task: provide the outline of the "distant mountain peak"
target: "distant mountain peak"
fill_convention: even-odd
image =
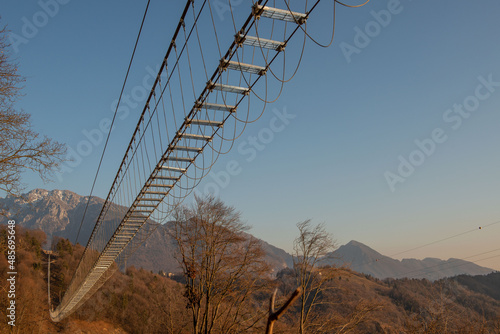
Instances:
[[[75,234],[79,227],[88,198],[79,195],[69,190],[57,190],[33,189],[20,197],[8,196],[5,198],[0,198],[0,207],[7,212],[8,217],[14,217],[19,225],[31,229],[41,229],[47,234],[49,241],[56,235],[67,238],[73,242],[75,241]],[[96,215],[99,213],[104,201],[95,197],[90,202],[88,211],[83,225],[80,242],[89,236],[95,222]],[[4,222],[5,217],[0,217],[0,223]]]
[[[9,196],[0,199],[0,206],[16,218],[18,224],[26,228],[43,230],[47,235],[49,242],[55,236],[64,237],[75,243],[76,235],[80,229],[80,225],[89,197],[85,197],[68,190],[57,190],[33,189],[25,194],[20,198]],[[172,240],[168,233],[169,223],[159,226],[135,254],[126,261],[128,265],[134,265],[149,270],[171,272],[178,270],[178,264],[173,255],[175,251]],[[275,272],[293,265],[292,257],[283,250],[260,240],[262,246],[266,254],[265,260]],[[105,200],[93,196],[88,207],[79,237],[78,242],[85,244],[91,233]],[[7,223],[7,217],[0,217],[0,223]],[[253,237],[249,234],[244,235],[248,237]]]
[[[460,274],[479,275],[487,274],[494,271],[492,269],[479,266],[471,262],[459,259],[442,260],[434,257],[429,257],[422,260],[414,259],[404,259],[400,261],[381,254],[363,243],[353,240],[348,243],[338,248],[329,258],[325,258],[321,263],[347,266],[356,271],[371,275],[377,278],[400,278],[404,277],[419,278],[426,278],[430,280],[434,280],[442,278],[455,276]]]
[[[345,245],[348,246],[346,245],[356,246],[363,246],[367,247],[366,245],[362,243],[355,240],[352,240]]]
[[[346,246],[353,247],[357,247],[363,249],[372,251],[378,253],[373,249],[365,244],[355,240],[351,240],[350,242],[345,245]]]
[[[431,280],[463,274],[476,275],[482,275],[490,273],[492,269],[481,267],[473,263],[457,259],[450,259],[446,261],[434,258],[427,258],[423,260],[410,259],[396,260],[381,254],[368,246],[356,240],[352,240],[329,256],[322,259],[321,264],[349,265],[353,270],[380,278],[395,278],[406,277],[410,274],[414,278],[427,278]],[[69,190],[56,190],[34,189],[19,198],[9,196],[0,199],[0,207],[16,218],[16,222],[21,226],[32,229],[41,229],[47,234],[49,241],[54,236],[61,236],[74,242],[88,201],[88,197],[81,196]],[[141,255],[140,262],[137,258],[135,264],[145,264],[145,269],[152,270],[161,269],[168,272],[175,264],[174,260],[164,261],[167,257],[162,254],[173,254],[171,248],[164,249],[169,242],[167,231],[159,232],[164,229],[158,229],[141,250],[136,253]],[[93,196],[89,204],[79,239],[79,243],[85,243],[90,235],[105,200]],[[282,269],[287,266],[293,266],[291,256],[284,251],[261,241],[267,255],[267,261],[277,270]],[[7,217],[0,217],[0,223],[6,223]],[[131,258],[129,262],[129,266],[135,260]]]
[[[43,189],[37,188],[23,194],[19,197],[13,196],[9,194],[5,199],[9,199],[16,203],[20,204],[33,203],[37,202],[43,199],[49,198],[63,200],[67,200],[68,197],[80,198],[85,198],[71,191],[67,190],[60,190],[56,189],[51,191]]]

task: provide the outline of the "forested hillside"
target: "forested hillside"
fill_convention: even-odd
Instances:
[[[320,269],[321,275],[328,278],[317,292],[319,297],[308,320],[310,332],[323,333],[498,333],[500,329],[500,302],[498,298],[498,273],[485,276],[468,277],[464,276],[432,282],[424,279],[379,280],[344,268],[326,267]],[[16,296],[17,310],[16,329],[23,333],[49,332],[77,333],[191,333],[190,315],[186,306],[186,292],[181,278],[169,278],[159,274],[128,267],[125,273],[117,272],[83,307],[61,323],[50,322],[47,299],[47,256],[41,248],[46,239],[44,232],[17,228],[17,291]],[[216,328],[239,328],[231,332],[263,333],[266,321],[269,297],[274,289],[278,288],[277,307],[285,300],[297,286],[295,271],[286,268],[273,279],[263,279],[263,284],[249,296],[245,303],[252,315],[252,319],[236,316],[217,320]],[[51,302],[56,306],[68,283],[84,247],[79,245],[75,246],[65,239],[57,239],[53,249],[55,254],[51,268]],[[275,333],[296,333],[300,309],[295,304],[275,326]],[[1,277],[7,277],[7,231],[3,226],[0,232],[0,271]],[[0,295],[0,306],[3,313],[7,306],[8,300],[5,292]],[[0,332],[6,332],[10,329],[5,321],[1,321]],[[7,281],[1,280],[2,291],[6,291]],[[219,307],[230,307],[229,302]],[[220,333],[215,328],[212,333]]]

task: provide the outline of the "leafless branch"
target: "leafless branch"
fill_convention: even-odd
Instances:
[[[300,296],[302,293],[302,288],[298,287],[292,294],[288,300],[285,303],[278,311],[274,312],[275,296],[276,298],[277,289],[275,289],[270,299],[269,312],[268,320],[266,330],[266,334],[272,334],[273,332],[274,324],[288,309]]]
[[[14,105],[21,96],[22,83],[26,80],[17,73],[17,64],[11,61],[7,41],[7,31],[5,27],[0,32],[0,189],[13,196],[19,196],[24,187],[21,181],[21,174],[26,171],[35,172],[45,182],[50,181],[61,163],[65,160],[64,156],[66,151],[66,146],[46,137],[41,138],[39,134],[32,130],[29,114],[15,110]]]

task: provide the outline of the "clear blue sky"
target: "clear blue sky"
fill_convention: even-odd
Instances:
[[[358,10],[338,6],[335,38],[332,47],[324,49],[309,41],[301,67],[278,101],[270,105],[262,119],[248,127],[232,152],[218,161],[212,175],[222,175],[229,161],[236,160],[242,171],[217,191],[223,200],[239,209],[257,237],[290,251],[296,232],[295,223],[309,218],[325,225],[341,244],[353,239],[364,243],[386,255],[391,255],[468,231],[464,235],[396,256],[401,257],[469,258],[472,262],[500,254],[500,250],[476,257],[471,256],[499,248],[500,224],[487,225],[500,221],[500,71],[499,2],[494,0],[474,1],[373,1]],[[14,52],[26,81],[25,95],[17,106],[31,114],[34,129],[75,149],[86,138],[83,132],[98,129],[101,119],[112,116],[112,104],[118,97],[146,1],[60,1],[42,2],[3,2],[0,21],[18,36]],[[185,2],[152,0],[126,92],[139,85],[148,73],[146,66],[155,67],[162,59]],[[53,183],[44,184],[31,175],[26,175],[27,188],[69,189],[85,196],[89,193],[103,145],[100,141],[75,167]],[[138,117],[133,114],[118,121],[105,160],[95,195],[105,198]],[[310,33],[322,41],[328,41],[331,28],[331,11],[322,9],[309,19]],[[251,152],[251,137],[264,138],[277,112],[282,112],[296,116],[279,132]],[[250,9],[250,1],[234,1],[236,16],[245,17]],[[500,270],[500,256],[477,263]],[[198,189],[212,188],[216,181],[209,175]],[[230,23],[230,13],[221,11],[215,18]],[[324,0],[327,10],[332,2]],[[52,4],[44,9],[40,3]]]

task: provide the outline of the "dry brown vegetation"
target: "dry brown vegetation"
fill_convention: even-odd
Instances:
[[[320,260],[335,250],[335,244],[332,236],[326,230],[322,224],[313,226],[310,220],[297,224],[299,235],[294,242],[294,254],[293,254],[295,274],[297,284],[303,292],[300,297],[299,334],[318,330],[325,331],[328,326],[324,326],[327,322],[315,310],[321,307],[326,301],[319,297],[330,288],[327,282],[337,274],[334,270],[317,270],[318,264]]]
[[[329,275],[317,297],[319,302],[311,311],[322,323],[307,329],[307,333],[500,333],[500,302],[490,296],[471,291],[457,279],[448,279],[432,282],[426,280],[406,279],[380,281],[371,277],[342,268],[321,268],[320,273]],[[15,333],[193,333],[192,314],[187,307],[189,300],[185,297],[186,288],[181,274],[175,280],[142,269],[128,268],[125,273],[117,272],[110,279],[83,307],[61,323],[51,323],[48,312],[46,256],[41,248],[46,238],[43,232],[17,228],[17,264],[18,276],[16,302],[18,306]],[[249,294],[245,312],[262,315],[255,325],[246,329],[228,330],[213,329],[212,333],[265,333],[270,293],[278,287],[276,306],[277,310],[296,288],[297,277],[294,270],[282,270],[276,277],[266,279],[267,288]],[[68,284],[83,249],[79,244],[75,246],[64,239],[58,239],[53,248],[57,254],[51,267],[52,301],[56,304]],[[300,303],[294,303],[274,326],[274,333],[299,333]],[[7,268],[6,251],[6,228],[1,228],[0,233],[0,250],[4,255],[0,256],[0,277],[6,277]],[[500,278],[498,273],[487,277],[467,278],[468,285],[479,282],[493,282],[487,286],[494,287]],[[3,319],[7,303],[6,281],[2,278],[0,300]],[[5,320],[0,325],[0,332],[7,333],[10,329]],[[220,307],[229,308],[232,304],[223,300]]]
[[[259,326],[265,311],[255,305],[255,296],[263,292],[268,292],[268,276],[269,268],[264,261],[265,254],[258,240],[252,237],[246,238],[242,233],[249,228],[240,221],[240,215],[235,209],[224,204],[221,200],[210,196],[204,198],[196,197],[193,206],[182,206],[175,211],[172,235],[179,250],[177,257],[179,265],[182,269],[186,307],[191,314],[193,334],[210,333],[226,333],[247,331]]]

